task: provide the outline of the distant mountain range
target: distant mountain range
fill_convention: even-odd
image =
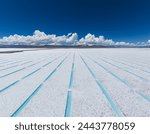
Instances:
[[[86,46],[82,45],[84,46],[80,45],[69,46],[55,45],[46,45],[42,46],[38,45],[0,45],[0,48],[150,48],[150,45],[142,45],[144,46],[140,45],[109,45],[107,46],[105,45],[106,46],[100,45]]]

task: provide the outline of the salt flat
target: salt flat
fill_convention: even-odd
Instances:
[[[25,49],[25,51],[17,53],[0,53],[0,116],[10,117],[21,116],[29,117],[36,116],[42,116],[58,117],[71,116],[75,117],[79,116],[84,117],[88,117],[125,116],[129,117],[140,116],[150,116],[150,49],[144,48],[103,48],[99,49],[49,49],[34,51],[34,49]],[[8,49],[0,49],[0,52],[8,51]],[[13,49],[14,52],[19,49]]]

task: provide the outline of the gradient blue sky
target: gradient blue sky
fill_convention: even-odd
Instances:
[[[72,32],[77,32],[80,37],[85,36],[88,32],[97,35],[103,35],[107,38],[111,38],[115,41],[127,41],[131,42],[146,41],[150,38],[150,0],[0,0],[0,37],[5,36],[12,34],[17,34],[28,35],[33,33],[37,29],[49,34],[54,34],[61,35],[66,34]]]

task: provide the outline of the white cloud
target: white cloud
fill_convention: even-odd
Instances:
[[[38,31],[40,30],[35,30],[35,33],[34,31],[33,35],[24,36],[22,35],[16,35],[18,34],[7,36],[9,37],[4,37],[0,39],[0,44],[3,45],[71,45],[75,43],[76,41],[77,43],[78,37],[77,33],[70,33],[69,35],[65,36],[66,35],[61,36],[57,36],[53,34],[51,35],[48,34],[48,35],[43,32]]]
[[[95,45],[107,46],[114,45],[118,45],[116,46],[121,45],[119,46],[124,45],[130,45],[133,43],[121,42],[115,42],[111,39],[105,39],[104,36],[95,37],[95,35],[93,35],[89,33],[90,34],[88,34],[83,38],[80,39],[78,43],[78,45],[90,46]]]
[[[102,36],[97,37],[93,34],[88,33],[85,37],[82,37],[82,38],[78,40],[78,34],[76,33],[70,33],[67,35],[58,36],[54,34],[45,34],[45,33],[38,30],[34,30],[36,31],[32,34],[34,35],[29,35],[27,36],[15,34],[16,35],[11,35],[7,37],[4,37],[0,39],[0,45],[37,45],[41,46],[48,45],[64,45],[68,46],[73,45],[93,46],[93,45],[100,46],[111,46],[111,45],[115,46],[119,46],[136,45],[142,45],[149,44],[150,46],[150,41],[149,39],[147,43],[141,42],[135,43],[131,43],[120,41],[122,42],[116,42],[111,39],[106,39],[104,38],[106,37]]]

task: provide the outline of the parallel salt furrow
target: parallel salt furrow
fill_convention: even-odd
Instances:
[[[11,69],[15,67],[16,67],[27,64],[31,62],[34,62],[32,61],[28,61],[20,64],[17,64],[12,66],[1,69],[0,70],[1,71],[8,70],[6,69]],[[19,63],[20,63],[20,62],[19,61]]]
[[[148,50],[141,53],[141,51],[121,49],[77,49],[61,50],[55,49],[57,50],[41,50],[37,52],[28,52],[15,54],[1,55],[7,60],[13,59],[8,63],[4,63],[6,66],[0,68],[0,69],[9,68],[11,69],[2,70],[0,74],[1,76],[18,70],[26,66],[31,64],[31,69],[30,67],[12,74],[7,77],[0,78],[0,116],[32,116],[52,116],[56,117],[65,116],[65,112],[69,111],[66,117],[72,116],[74,117],[81,116],[89,117],[94,116],[98,117],[111,116],[150,116],[150,95],[149,84],[150,78],[148,73],[133,68],[132,66],[136,67],[132,62],[139,61],[137,64],[147,63],[148,67],[150,55]],[[71,54],[68,59],[55,74],[51,72],[55,70],[54,68],[61,62],[65,55],[51,64],[46,63],[49,62],[64,52],[64,51],[71,52]],[[104,58],[105,56],[114,60],[119,61],[120,58],[129,60],[129,63],[123,60],[119,62],[131,65],[130,67]],[[52,53],[54,57],[38,64],[34,66],[38,59],[46,58],[50,56]],[[11,64],[11,61],[16,62],[22,59],[29,61],[35,61],[28,64],[22,62]],[[74,50],[81,53],[81,57],[76,52],[74,66],[72,61]],[[145,67],[136,66],[139,68],[149,72],[150,70]],[[50,72],[53,76],[47,77]],[[16,64],[20,65],[22,63],[22,66],[17,67]],[[73,87],[69,86],[73,84]]]
[[[17,66],[17,65],[20,66],[18,65],[23,65],[27,63],[34,62],[34,60],[30,60],[27,59],[23,60],[22,60],[8,64],[3,66],[3,67],[6,66],[8,67],[4,68],[0,69],[0,71],[1,71],[5,70],[10,69]],[[7,66],[9,65],[16,64],[17,63],[21,63],[21,64],[14,65],[9,67]],[[23,62],[26,61],[28,62],[22,63],[20,62]],[[40,59],[44,59],[42,58],[40,58]],[[39,61],[39,57],[38,59]],[[0,65],[0,67],[1,67],[1,66]]]
[[[144,93],[149,92],[145,90],[146,86],[147,83],[142,83],[141,81],[141,84],[145,84],[145,85],[145,89],[143,85],[143,88],[140,89],[138,86],[136,88],[136,85],[133,89],[131,88],[127,88],[120,85],[116,80],[116,87],[115,85],[113,86],[109,86],[109,84],[111,84],[113,85],[113,81],[115,82],[110,76],[110,79],[108,74],[104,73],[101,77],[100,75],[103,70],[100,67],[98,70],[98,66],[96,66],[91,62],[89,62],[94,72],[99,72],[98,74],[96,73],[98,77],[98,78],[102,80],[104,85],[105,85],[111,94],[114,98],[114,99],[122,110],[125,115],[130,116],[136,116],[136,115],[140,116],[144,116],[144,113],[148,115],[149,115],[150,110],[146,107],[149,107],[150,103],[144,98],[138,94],[137,93],[136,91],[138,91],[142,90],[146,92]],[[112,71],[113,73],[118,70],[113,71],[115,70],[114,69],[106,64],[104,64],[105,66],[106,67]],[[122,76],[122,78],[126,77],[123,72],[118,72],[118,75]],[[128,104],[124,103],[128,101],[125,96],[127,96],[128,100],[130,97],[131,99],[130,99],[132,103]],[[132,113],[133,112],[128,112],[127,109],[131,109],[131,111],[135,111],[136,114]],[[106,77],[107,78],[105,80],[102,76]],[[144,107],[145,107],[145,109],[141,109]],[[94,59],[96,58],[93,55]],[[132,79],[133,79],[132,77],[131,81],[132,83]],[[120,99],[121,97],[121,100],[117,100]],[[132,99],[133,97],[135,99]],[[139,111],[136,111],[137,109]],[[130,82],[130,77],[129,80]],[[106,74],[106,76],[104,75]],[[105,81],[109,81],[107,82]],[[139,88],[139,90],[137,89]],[[148,94],[144,94],[146,95]],[[145,96],[147,97],[149,96]],[[133,103],[133,107],[132,105]],[[125,108],[124,106],[125,104]],[[110,81],[110,83],[109,82]]]
[[[112,72],[107,69],[102,65],[96,61],[92,59],[89,57],[88,58],[92,60],[90,61],[92,61],[96,64],[102,68],[107,72],[113,76],[121,82],[126,85],[129,89],[129,90],[133,90],[132,91],[134,90],[132,86],[130,85],[129,85],[128,81],[126,81],[121,78]],[[145,95],[140,92],[134,91],[136,94],[140,96],[141,98],[142,96],[142,100],[143,99],[150,102],[150,97],[149,97]]]
[[[10,67],[6,67],[6,68],[1,69],[0,71],[7,70],[7,69],[12,69],[13,67],[17,67],[31,62],[34,62],[34,60],[30,60],[30,61],[27,60],[27,62],[24,63],[21,63],[21,62],[26,61],[26,60],[21,60],[21,62],[14,62],[14,63],[12,63],[10,65],[15,64],[15,63],[21,63],[21,64],[18,64]],[[39,58],[38,58],[38,61],[39,61],[44,58],[40,58],[40,60],[39,60]],[[44,59],[45,59],[45,58]],[[7,66],[8,66],[8,65]]]
[[[100,67],[102,68],[116,79],[125,85],[129,88],[132,88],[133,87],[130,83],[119,76],[109,70],[101,64],[98,62],[89,57],[88,58],[95,63]]]
[[[134,64],[132,61],[132,65],[133,64],[136,66],[143,67],[149,69],[150,67],[150,65],[143,63],[141,64],[143,65],[139,64],[138,64],[134,62]],[[129,61],[120,59],[121,60],[127,63],[129,63]],[[143,66],[144,65],[146,66]]]
[[[150,102],[150,97],[147,96],[140,92],[137,92],[142,98],[149,102]]]
[[[137,67],[138,66],[144,68],[142,67],[149,69],[150,67],[150,65],[148,65],[144,63],[143,62],[141,66],[141,64],[136,64],[138,63],[134,61],[133,60],[131,64],[130,61],[126,60],[128,59],[117,58],[120,60],[126,63],[128,63],[132,65],[135,65]],[[147,66],[142,66],[145,65]],[[135,63],[133,63],[133,62],[134,62]],[[148,68],[148,66],[149,66],[149,67]]]
[[[19,61],[22,62],[27,60],[28,61],[30,59],[26,59],[22,60],[22,59],[18,61],[14,61],[11,57],[11,61],[9,61],[7,62],[7,61],[3,63],[8,63],[9,64],[0,65],[0,67],[2,67],[10,65],[17,63],[19,63]],[[35,58],[38,59],[39,61],[39,58]],[[41,57],[40,59],[42,59]],[[33,59],[32,61],[34,61]],[[15,60],[16,60],[16,59],[15,58]],[[1,64],[1,63],[0,62],[0,64]]]
[[[80,57],[78,51],[76,52],[75,63],[74,72],[75,72],[73,84],[72,97],[72,102],[71,107],[72,105],[71,112],[71,116],[74,117],[101,117],[105,116],[106,117],[115,116],[117,115],[113,112],[111,107],[108,101],[105,96],[101,92],[99,88],[91,75]]]
[[[64,116],[67,117],[69,117],[71,114],[71,108],[72,94],[73,82],[74,68],[75,55],[74,53],[73,58],[71,70],[70,78],[69,87],[67,95],[67,99],[66,104],[65,112]]]
[[[3,67],[11,65],[18,63],[25,62],[23,61],[28,61],[28,59],[22,59],[18,61],[15,61],[11,59],[11,61],[7,61],[2,64],[4,65],[0,65],[0,67]],[[9,64],[4,64],[7,63]],[[1,64],[1,63],[0,62],[0,64]]]
[[[137,74],[127,70],[117,65],[105,60],[100,58],[100,59],[106,63],[111,65],[115,67],[116,67],[116,68],[128,73],[129,74],[135,77],[140,79],[141,80],[145,82],[146,82],[150,81],[145,78]]]
[[[2,64],[8,63],[12,61],[8,61],[8,60],[2,60],[0,61],[0,66]],[[1,67],[1,66],[0,67]]]
[[[132,65],[130,65],[126,63],[113,59],[108,58],[111,60],[117,63],[119,63],[123,65],[127,66],[133,69],[139,70],[145,73],[148,73],[149,75],[150,72],[142,69],[140,68],[138,68]]]
[[[22,110],[30,101],[38,92],[45,83],[46,82],[53,76],[58,69],[63,63],[67,58],[69,56],[66,56],[57,66],[44,80],[41,84],[40,83],[38,87],[37,85],[37,87],[27,99],[23,102],[11,116],[12,117],[16,117]]]
[[[64,61],[63,65],[59,68],[55,74],[50,80],[46,82],[38,93],[34,97],[22,111],[18,116],[21,117],[45,117],[64,117],[65,105],[66,105],[67,89],[68,89],[70,76],[72,61],[73,54],[71,53],[68,58]],[[51,70],[52,71],[62,59],[62,58],[53,63],[53,64],[42,70],[36,74],[28,79],[19,84],[22,85],[24,84],[22,83],[28,83],[28,80],[33,78],[37,79],[37,77],[41,74],[46,74],[41,76],[44,78],[34,86],[34,88],[27,89],[26,92],[28,92],[26,96],[24,99],[20,99],[20,104],[19,104],[12,110],[11,111],[15,111],[19,105],[26,99],[26,97],[30,95],[37,86],[39,84],[43,81],[50,71]],[[8,115],[10,115],[10,111],[9,109],[7,116]]]
[[[113,66],[126,72],[136,77],[141,79],[142,81],[147,82],[148,82],[147,79],[144,78],[140,76],[140,77],[132,72],[129,71],[122,68],[118,66],[103,59],[100,60],[105,61],[103,62],[107,63]],[[145,99],[143,100],[148,101],[147,97],[148,98],[150,98],[149,96],[143,95],[142,94],[144,93],[135,91],[135,93],[136,93],[141,97],[143,98],[141,99]]]
[[[6,62],[1,62],[0,65],[0,67],[3,67],[12,63],[15,61],[4,61]],[[8,62],[9,64],[7,64]],[[2,64],[4,65],[1,65]]]
[[[7,59],[9,58],[1,57],[0,65],[1,64],[5,62],[11,62],[12,60]]]
[[[10,84],[4,88],[0,90],[0,93],[6,90],[15,85],[21,81],[36,73],[37,72],[51,64],[53,62],[60,58],[62,56],[60,56],[56,58],[43,65],[37,69],[22,77],[18,80],[17,80],[14,82]]]
[[[47,58],[44,59],[35,63],[31,64],[27,66],[16,70],[9,73],[5,74],[1,76],[0,77],[1,78],[3,78],[10,75],[18,72],[33,66],[38,64],[47,59]]]
[[[106,98],[110,105],[114,113],[118,116],[124,116],[124,115],[121,110],[117,107],[115,103],[111,97],[108,93],[104,86],[100,83],[93,72],[82,57],[80,56],[86,67],[92,76],[94,80],[97,84],[99,88],[102,92]]]

